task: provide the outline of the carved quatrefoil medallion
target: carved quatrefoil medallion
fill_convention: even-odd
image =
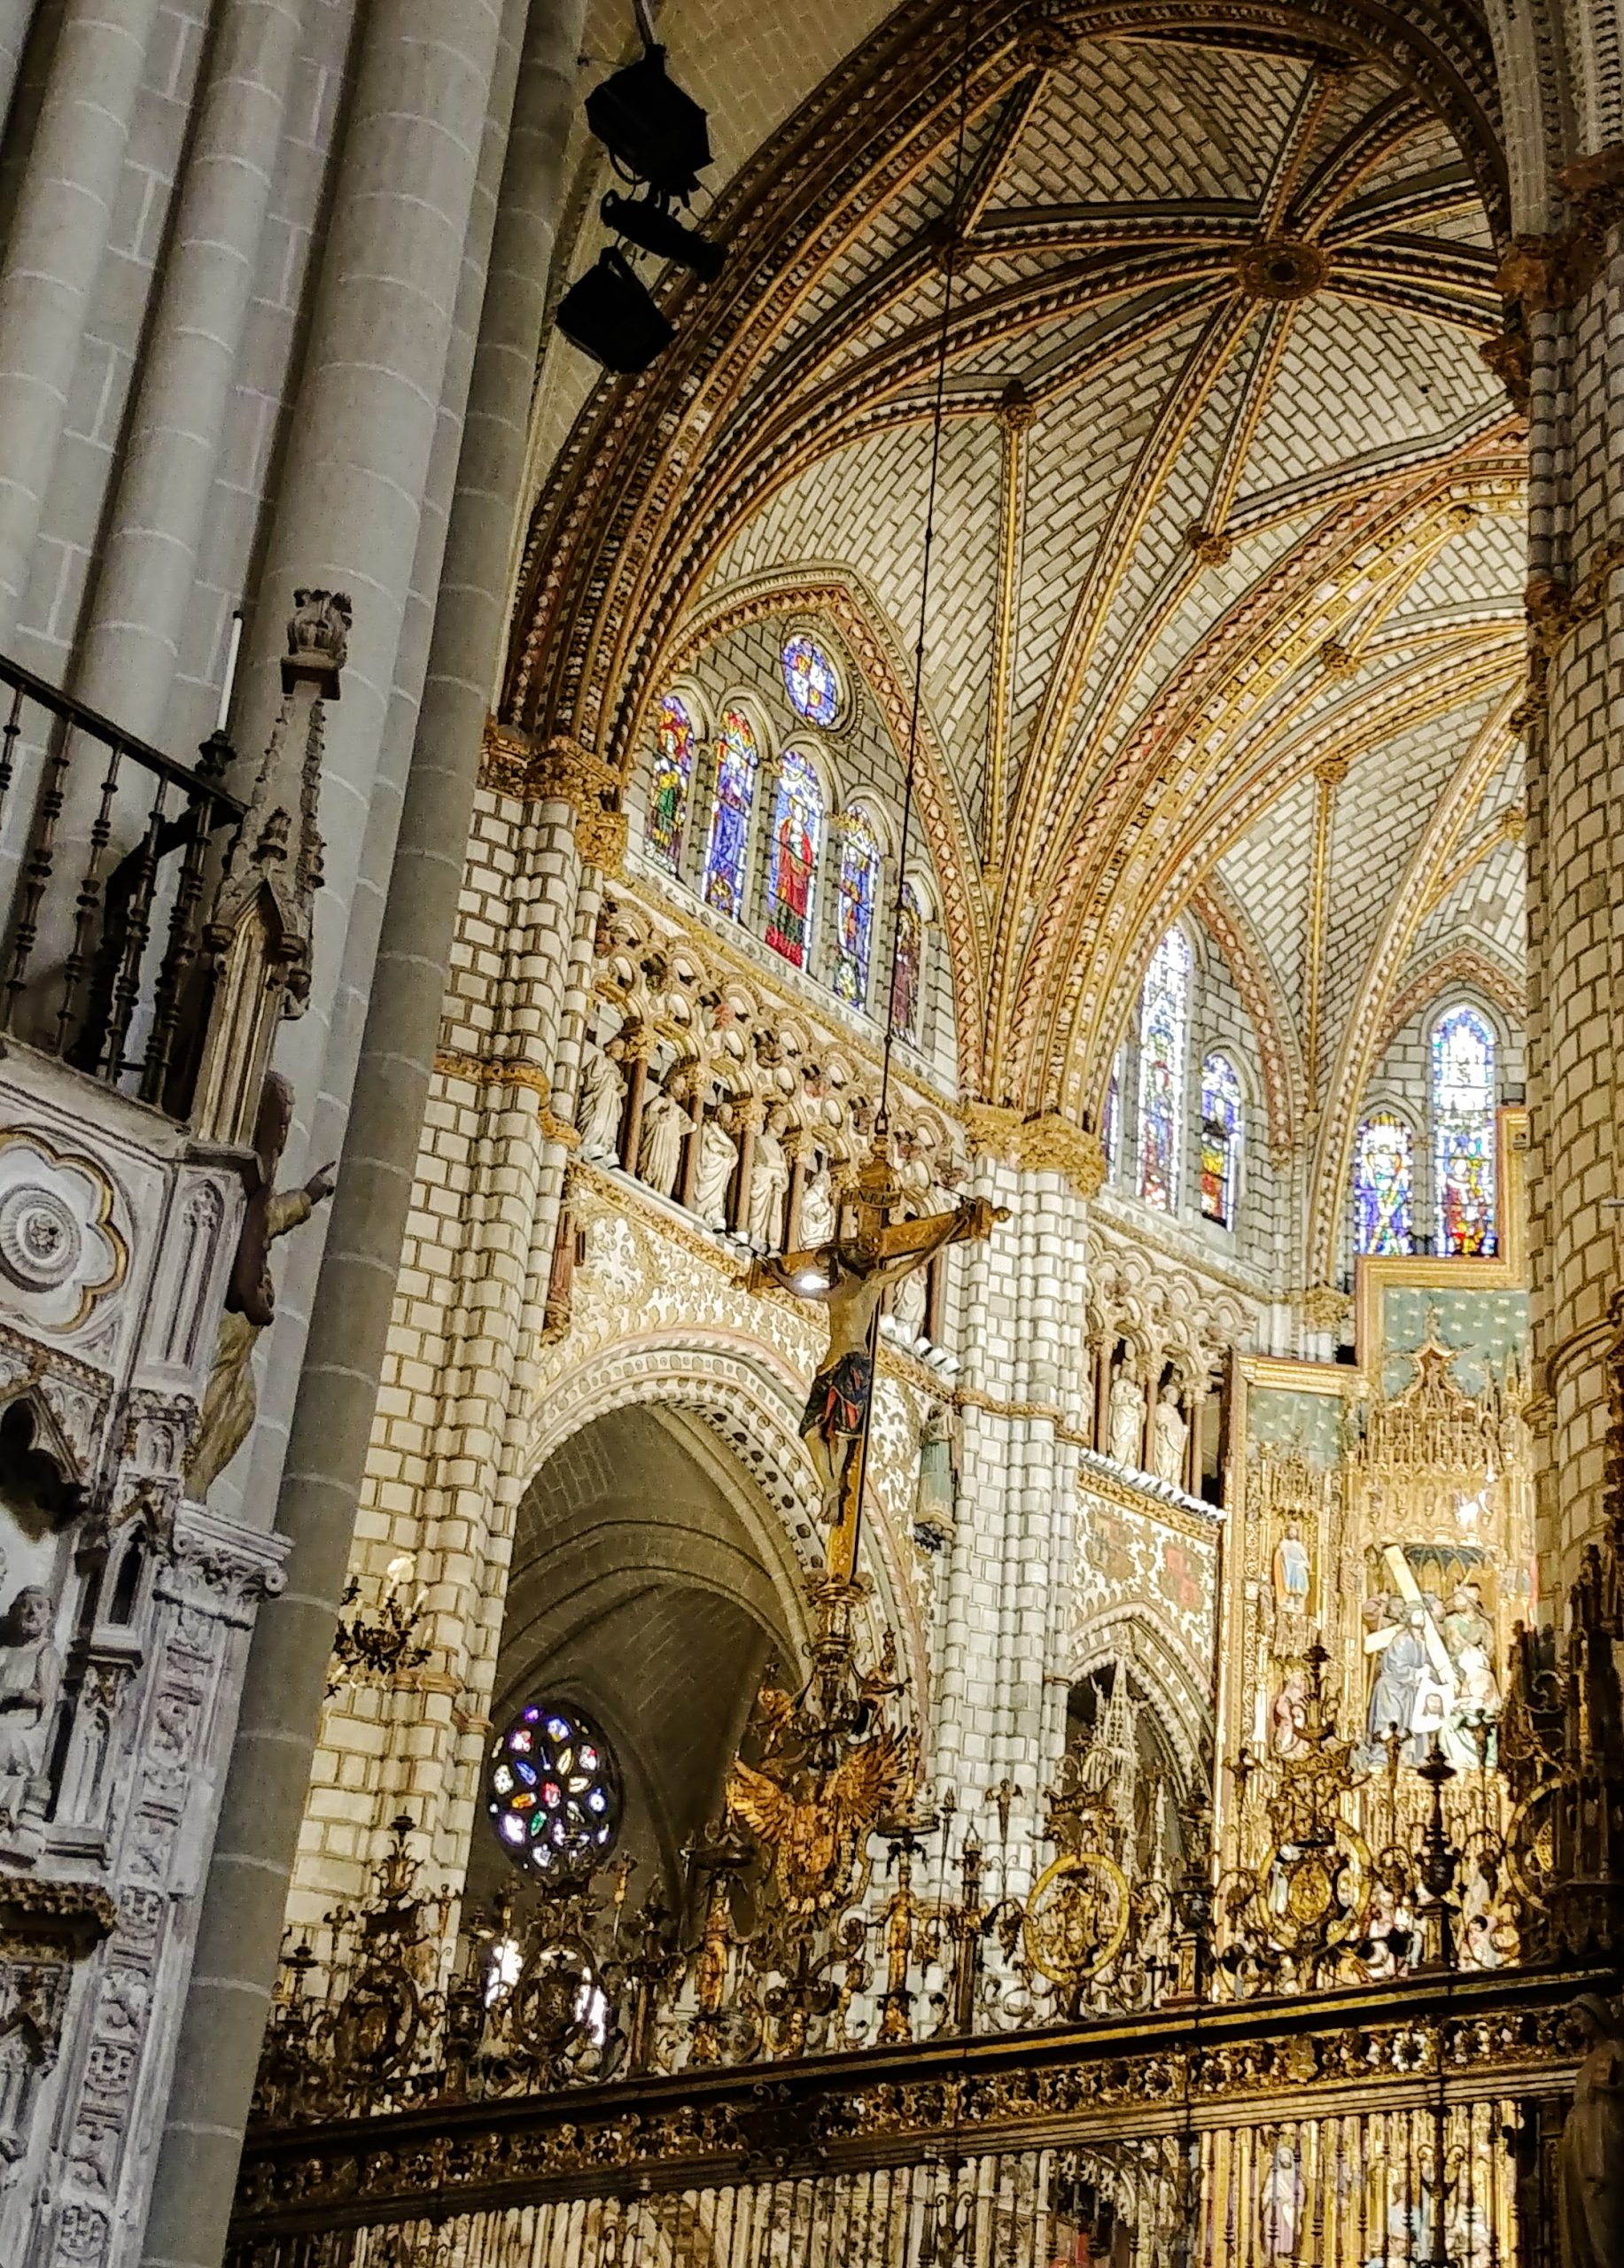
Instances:
[[[115,1192],[99,1164],[86,1156],[58,1153],[38,1135],[14,1129],[0,1134],[0,1299],[28,1324],[57,1332],[77,1330],[97,1302],[123,1279],[129,1257],[126,1240],[112,1224]]]

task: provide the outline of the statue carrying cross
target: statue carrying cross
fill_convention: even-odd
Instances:
[[[822,1245],[753,1261],[745,1285],[752,1292],[773,1286],[826,1307],[830,1334],[825,1358],[814,1377],[800,1429],[822,1488],[822,1517],[831,1528],[828,1562],[833,1574],[848,1577],[855,1571],[864,1450],[874,1369],[878,1321],[885,1293],[951,1244],[984,1239],[1008,1211],[983,1199],[960,1200],[952,1210],[912,1220],[887,1221],[905,1193],[891,1166],[887,1137],[878,1132],[850,1198],[843,1203],[835,1237]],[[853,1212],[856,1222],[850,1233],[841,1233]]]

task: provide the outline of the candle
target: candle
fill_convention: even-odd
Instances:
[[[221,734],[225,732],[238,662],[244,620],[243,610],[239,607],[233,612],[228,656],[216,722],[215,731]]]

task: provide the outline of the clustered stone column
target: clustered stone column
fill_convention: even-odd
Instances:
[[[292,1542],[289,1599],[250,1665],[147,2241],[148,2261],[214,2268],[222,2246],[372,1413],[464,855],[486,703],[498,659],[510,536],[579,33],[579,8],[543,0],[473,0],[449,16],[431,0],[379,0],[366,14],[312,329],[263,583],[311,575],[349,586],[356,602],[344,719],[322,793],[329,850],[322,905],[325,986],[288,1052],[308,1148],[338,1140],[354,1081],[356,1106],[327,1248],[290,1270],[247,1486]],[[273,657],[261,640],[245,674],[245,709],[263,708]],[[399,847],[401,862],[375,982],[384,900]],[[509,136],[522,46],[532,17],[517,128]],[[427,672],[408,812],[400,804]]]
[[[1531,1415],[1540,1446],[1536,1501],[1543,1594],[1557,1607],[1603,1524],[1611,1300],[1621,1282],[1620,1197],[1624,1197],[1624,1080],[1620,1072],[1619,1013],[1624,992],[1624,807],[1618,785],[1617,706],[1624,664],[1624,630],[1617,579],[1624,562],[1624,497],[1617,472],[1624,446],[1624,146],[1571,166],[1558,176],[1576,216],[1566,235],[1519,239],[1500,276],[1520,315],[1522,356],[1500,357],[1515,388],[1527,387],[1531,429],[1530,695],[1522,712],[1528,746],[1530,1219],[1536,1397]]]
[[[1028,1881],[1041,1812],[1037,1795],[1056,1769],[1065,1745],[1064,1653],[1071,1604],[1077,1447],[1092,1420],[1075,1323],[1086,1283],[1086,1200],[1103,1181],[1104,1157],[1093,1138],[1057,1120],[1022,1122],[1012,1112],[972,1113],[971,1138],[980,1150],[972,1192],[1010,1209],[992,1239],[967,1249],[962,1303],[963,1492],[975,1514],[959,1521],[946,1585],[933,1775],[938,1791],[952,1787],[962,1811],[1005,1781],[1016,1789],[1010,1890],[1017,1894]]]

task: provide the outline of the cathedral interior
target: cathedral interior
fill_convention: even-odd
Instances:
[[[38,2268],[1624,2268],[1624,800],[1615,777],[1624,680],[1624,31],[1604,0],[0,0],[0,2263]]]

